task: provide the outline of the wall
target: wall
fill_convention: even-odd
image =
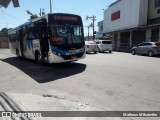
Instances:
[[[9,48],[8,37],[0,37],[0,48]]]
[[[146,25],[147,24],[148,6],[148,0],[121,0],[115,4],[111,6],[107,9],[104,12],[104,25],[103,33],[112,32],[127,29],[137,27],[142,25]],[[117,12],[120,11],[120,18],[114,20],[110,20],[112,19],[111,17],[113,13]]]

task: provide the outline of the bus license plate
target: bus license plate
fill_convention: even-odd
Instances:
[[[72,59],[77,59],[77,56],[71,56]]]

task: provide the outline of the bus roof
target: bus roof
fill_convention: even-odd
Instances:
[[[50,13],[43,16],[33,19],[29,20],[29,21],[22,24],[16,27],[9,30],[9,32],[19,28],[25,25],[29,24],[33,22],[35,22],[44,18],[48,19],[48,16],[51,15],[57,15],[64,16],[62,15],[74,16],[81,17],[79,15],[67,13],[54,13],[50,14]]]

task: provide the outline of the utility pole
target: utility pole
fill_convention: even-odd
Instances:
[[[42,16],[41,7],[40,9],[40,14],[39,12],[40,18]]]
[[[92,24],[91,24],[87,26],[88,30],[88,40],[89,42],[89,38],[90,34],[89,36],[90,27],[92,27]]]
[[[93,21],[92,25],[93,29],[93,40],[95,40],[95,31],[94,27],[95,23],[94,22],[97,20],[95,18],[97,17],[93,15],[94,16],[89,16],[91,17],[87,16],[86,19],[86,20],[91,19]]]
[[[40,7],[40,11],[39,15],[41,16],[45,15],[44,7],[42,10]]]
[[[89,26],[82,26],[85,27],[88,29],[88,37],[87,35],[88,38],[88,42],[89,40],[89,36],[90,34],[89,33],[91,25],[87,25]]]
[[[83,26],[86,27],[88,30],[88,40],[89,42],[89,37],[90,35],[89,30],[90,32],[90,27],[92,27],[92,22],[91,24],[87,26]]]
[[[88,42],[89,40],[89,32],[90,26],[87,26],[88,30]]]
[[[8,23],[6,23],[7,25],[7,30],[8,28]]]
[[[52,1],[50,0],[50,12],[52,15]]]

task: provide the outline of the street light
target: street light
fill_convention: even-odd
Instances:
[[[96,19],[95,20],[96,16],[92,15],[94,16],[88,17],[90,16],[86,16],[86,20],[90,19],[93,20],[93,25],[92,23],[93,31],[93,42],[95,38],[95,34],[94,23]]]
[[[92,27],[92,23],[90,23],[86,20],[85,20],[89,25],[83,27],[87,27],[88,31],[88,40],[89,42],[89,37],[90,33],[89,35],[90,27]]]
[[[52,1],[50,0],[50,12],[52,15]]]

